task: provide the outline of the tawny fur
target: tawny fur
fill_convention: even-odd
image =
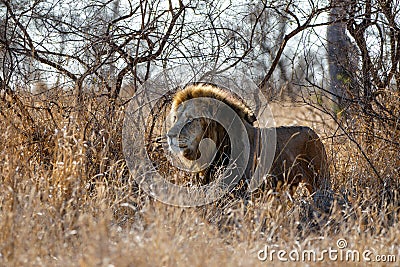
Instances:
[[[326,153],[323,144],[316,133],[310,127],[293,126],[295,127],[280,127],[276,128],[277,143],[274,161],[267,179],[264,186],[271,187],[277,187],[280,183],[289,185],[292,193],[300,182],[304,182],[311,193],[317,190],[330,188],[329,174]],[[252,125],[256,119],[250,108],[235,94],[212,85],[199,83],[190,85],[179,91],[175,95],[172,102],[172,112],[178,113],[178,107],[187,100],[202,97],[213,98],[223,102],[231,107],[238,115],[246,126],[247,133],[249,138],[251,150],[254,150],[256,140],[255,135],[259,134],[260,130]],[[218,151],[220,155],[230,153],[229,144],[224,137],[226,133],[223,127],[206,119],[202,119],[199,124],[191,129],[190,134],[197,133],[192,139],[207,138],[211,138],[222,151]],[[247,179],[252,176],[254,161],[250,160],[245,175]],[[186,107],[191,111],[195,112],[196,107]],[[259,144],[260,149],[267,149],[269,148]],[[214,180],[209,177],[204,180],[209,181]],[[256,151],[250,151],[253,156]],[[192,157],[188,160],[193,160],[193,154]]]

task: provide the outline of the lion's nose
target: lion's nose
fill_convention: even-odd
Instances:
[[[168,145],[169,145],[171,146],[173,141],[171,140],[176,139],[177,135],[174,133],[169,132],[166,134],[167,140]]]
[[[177,137],[176,133],[174,133],[168,132],[166,135],[167,138],[169,139],[176,138]]]

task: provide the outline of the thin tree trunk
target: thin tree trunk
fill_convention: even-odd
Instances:
[[[330,13],[330,24],[327,29],[327,37],[328,57],[330,81],[330,92],[335,100],[338,108],[337,112],[344,110],[348,104],[348,101],[355,96],[355,80],[354,73],[356,72],[357,60],[355,56],[356,49],[354,47],[346,33],[346,11],[347,1],[335,0],[331,0],[332,9]]]

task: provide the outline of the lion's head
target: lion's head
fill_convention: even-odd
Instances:
[[[199,158],[199,153],[198,149],[200,141],[204,138],[207,127],[210,123],[207,119],[203,118],[194,118],[192,114],[196,114],[196,106],[189,105],[186,103],[182,103],[177,109],[173,109],[171,113],[171,121],[172,127],[168,130],[167,137],[168,144],[171,150],[176,153],[180,153],[186,158],[190,160],[195,160]]]
[[[205,116],[198,116],[198,114],[207,114],[211,117],[219,107],[213,101],[217,100],[222,102],[231,108],[238,115],[241,120],[251,124],[255,121],[255,117],[249,107],[238,97],[234,93],[224,90],[212,85],[200,83],[186,86],[183,90],[177,92],[173,98],[170,116],[170,122],[171,126],[167,132],[167,140],[169,148],[171,152],[177,154],[189,165],[201,158],[200,163],[215,161],[226,162],[230,154],[230,140],[225,129],[219,123],[212,119]],[[197,101],[189,101],[202,98],[202,105]],[[212,139],[207,141],[203,143],[201,142],[208,139]],[[203,169],[200,165],[197,169]]]

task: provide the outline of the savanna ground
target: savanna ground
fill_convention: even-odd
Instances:
[[[304,220],[300,208],[302,200],[292,200],[284,190],[279,193],[265,192],[264,200],[248,204],[246,209],[239,203],[222,208],[211,205],[200,208],[184,208],[169,206],[152,199],[138,188],[128,173],[121,147],[121,131],[126,105],[115,108],[101,98],[87,98],[80,110],[71,108],[73,98],[61,92],[34,96],[19,93],[14,99],[4,96],[0,109],[0,265],[7,266],[263,266],[271,264],[269,257],[264,263],[258,259],[260,250],[286,250],[286,259],[290,251],[314,251],[319,258],[324,250],[338,250],[331,259],[325,254],[324,266],[364,266],[363,251],[372,260],[378,260],[377,256],[382,255],[388,266],[398,266],[400,262],[400,235],[398,203],[400,164],[400,151],[386,140],[374,139],[368,157],[383,181],[377,178],[357,144],[364,145],[364,135],[352,135],[353,141],[341,131],[331,117],[309,106],[277,103],[272,106],[278,124],[311,125],[322,138],[327,148],[333,184],[337,197],[330,215],[326,218],[314,217],[314,224]],[[345,252],[357,250],[360,254],[360,262],[345,261]],[[354,118],[352,131],[361,131],[365,123]],[[278,260],[276,252],[273,256],[273,266],[288,264]],[[301,266],[315,263],[308,259],[292,263]],[[391,141],[398,142],[400,133],[392,130]],[[348,243],[345,248],[339,250],[337,241],[343,239]],[[375,131],[386,131],[391,129],[380,129],[377,124]],[[397,97],[396,107],[400,103]]]

